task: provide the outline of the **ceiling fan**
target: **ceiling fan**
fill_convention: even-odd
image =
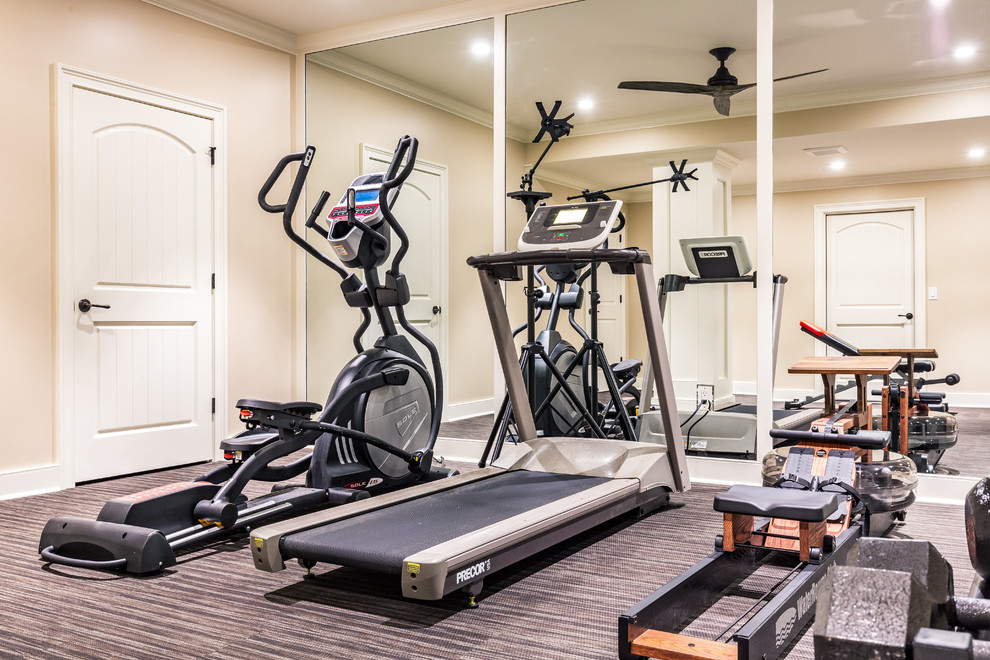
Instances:
[[[730,102],[730,96],[755,86],[756,83],[738,85],[738,79],[729,73],[725,63],[728,58],[737,49],[730,47],[717,47],[708,52],[719,61],[719,66],[714,75],[709,79],[705,85],[677,82],[643,81],[626,81],[619,83],[618,88],[623,89],[632,89],[652,91],[705,94],[713,97],[715,109],[724,116],[729,116]],[[827,68],[774,79],[775,82],[781,81],[827,71]]]

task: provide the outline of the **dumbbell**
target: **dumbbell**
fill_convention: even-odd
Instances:
[[[976,579],[970,591],[970,595],[985,598],[990,597],[990,588],[987,584],[987,576],[990,576],[990,478],[985,477],[974,485],[967,494],[965,500],[965,521],[967,544],[971,563],[976,573]]]
[[[836,567],[824,580],[819,590],[814,630],[815,657],[821,659],[844,660],[902,658],[937,658],[943,660],[990,658],[990,643],[973,639],[971,633],[990,629],[990,599],[953,597],[952,568],[934,546],[925,541],[898,539],[862,538],[848,556],[849,565]]]

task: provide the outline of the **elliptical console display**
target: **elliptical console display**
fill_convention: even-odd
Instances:
[[[622,203],[619,199],[586,203],[579,203],[537,207],[529,219],[518,241],[518,250],[523,251],[564,248],[573,249],[596,249],[602,245],[615,224]]]
[[[360,176],[354,179],[344,194],[326,217],[329,226],[328,239],[338,258],[348,267],[359,267],[356,258],[359,252],[364,251],[380,236],[387,243],[389,236],[389,226],[385,221],[380,198],[386,173],[375,173]],[[386,190],[387,204],[390,210],[397,199],[399,188],[393,187]],[[382,264],[388,255],[387,250],[379,249],[383,242],[379,239],[376,245],[377,262],[371,268]]]

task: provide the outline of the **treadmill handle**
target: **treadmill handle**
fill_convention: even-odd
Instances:
[[[48,562],[71,566],[90,569],[119,569],[124,568],[127,562],[127,558],[123,558],[108,560],[87,560],[60,555],[54,552],[54,546],[49,546],[41,550],[40,554],[43,559]]]

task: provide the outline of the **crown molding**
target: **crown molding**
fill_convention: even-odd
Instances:
[[[390,91],[490,128],[494,125],[493,113],[479,108],[427,87],[339,52],[330,51],[307,55],[308,61],[384,88]]]
[[[298,36],[298,54],[308,53],[429,30],[542,8],[572,3],[580,0],[465,0],[431,9],[381,18],[367,22],[329,28]]]
[[[812,93],[774,99],[774,113],[795,111],[921,96],[934,95],[990,87],[990,73],[979,72],[935,79],[929,79],[871,87],[863,87],[832,91]]]
[[[239,13],[198,0],[141,0],[146,3],[198,21],[272,47],[287,53],[296,54],[298,46],[296,35]]]
[[[900,184],[990,177],[990,165],[981,167],[967,167],[936,170],[926,170],[862,176],[851,176],[838,178],[806,180],[774,183],[773,193],[783,193]],[[732,196],[752,195],[756,193],[756,184],[733,185]]]

